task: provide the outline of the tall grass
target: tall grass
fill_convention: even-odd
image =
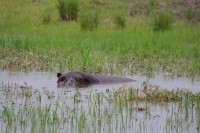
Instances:
[[[111,28],[106,29],[102,27],[90,32],[81,32],[78,23],[72,23],[68,25],[52,26],[44,27],[39,25],[36,30],[28,31],[30,30],[24,31],[24,35],[17,35],[17,28],[10,31],[13,35],[8,36],[4,34],[0,37],[0,47],[3,49],[0,56],[2,61],[0,65],[2,69],[29,70],[35,69],[36,70],[42,70],[55,71],[58,67],[62,70],[84,70],[88,72],[99,73],[123,74],[124,70],[131,73],[138,73],[149,74],[159,70],[166,71],[179,76],[191,76],[198,75],[200,66],[199,62],[197,61],[199,56],[199,48],[198,44],[199,40],[199,32],[198,27],[189,28],[185,25],[177,26],[172,29],[162,33],[153,32],[151,27],[140,24],[133,25],[123,30],[115,30]],[[15,58],[9,58],[13,55],[16,55]],[[31,57],[31,61],[27,59]]]
[[[114,21],[114,22],[116,26],[116,27],[121,28],[125,28],[126,24],[126,20],[124,15],[120,14],[116,15],[115,14]]]
[[[98,12],[93,10],[90,11],[90,10],[87,12],[82,12],[80,18],[80,26],[82,30],[89,30],[91,31],[97,29],[99,23]]]
[[[186,19],[190,21],[192,19],[193,15],[193,10],[190,6],[190,8],[186,8],[185,11],[185,13]]]
[[[153,10],[160,4],[160,0],[148,0],[148,8],[151,10],[149,11]]]
[[[162,32],[167,30],[171,28],[173,23],[173,17],[170,12],[160,12],[157,14],[156,15],[154,19],[154,21],[153,28],[154,26],[154,31],[162,31]]]
[[[51,13],[50,11],[46,11],[45,13],[44,11],[43,18],[43,24],[49,24],[51,20],[51,16],[52,18]]]
[[[60,16],[62,19],[68,21],[77,20],[78,16],[78,5],[79,7],[78,2],[78,0],[58,0],[58,8]]]

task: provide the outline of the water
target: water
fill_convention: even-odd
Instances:
[[[192,80],[185,78],[175,78],[177,79],[166,78],[164,74],[156,75],[152,78],[149,78],[142,75],[127,76],[137,81],[131,83],[123,84],[95,85],[77,90],[73,88],[57,88],[57,78],[55,73],[39,72],[24,73],[20,72],[12,72],[2,71],[0,74],[0,99],[1,103],[0,108],[0,114],[3,114],[3,110],[6,108],[14,109],[14,111],[17,115],[21,107],[26,108],[27,104],[34,110],[32,107],[37,107],[39,103],[40,107],[44,108],[48,105],[51,105],[51,111],[58,110],[58,116],[61,122],[57,125],[55,123],[56,131],[51,124],[47,125],[45,132],[69,132],[119,132],[117,133],[126,132],[142,132],[147,133],[156,132],[160,133],[164,132],[181,132],[185,133],[190,132],[199,132],[200,119],[198,119],[200,111],[198,105],[185,102],[181,103],[174,102],[166,103],[156,103],[134,102],[128,102],[127,108],[125,104],[119,105],[121,102],[126,103],[113,95],[116,93],[107,93],[107,89],[110,92],[119,90],[120,87],[124,86],[138,88],[142,88],[144,82],[154,86],[161,88],[170,90],[174,89],[189,90],[195,93],[199,92],[200,82],[196,79],[192,81]],[[2,115],[0,118],[0,132],[32,132],[35,126],[40,132],[40,125],[34,126],[33,125],[32,117],[28,117],[27,120],[26,126],[20,126],[18,119],[13,120],[15,124],[10,127],[9,124],[2,120]],[[74,116],[81,116],[81,114],[85,114],[86,118],[84,127],[79,126],[82,117],[78,118]],[[39,92],[41,95],[41,103],[39,102],[38,98]],[[23,96],[25,87],[29,88],[25,93],[26,96]],[[74,103],[74,96],[78,95],[76,100],[79,102]],[[27,99],[27,93],[31,92],[31,96]],[[101,100],[98,108],[98,95]],[[24,115],[19,117],[24,119],[28,116]],[[62,110],[64,110],[65,115],[62,115]],[[62,121],[63,117],[67,120]],[[57,109],[57,105],[59,105],[59,109]],[[119,109],[121,105],[123,109]]]
[[[26,83],[36,89],[49,88],[47,89],[53,90],[57,89],[57,82],[56,84],[57,78],[56,73],[40,72],[32,72],[28,73],[16,72],[11,72],[4,71],[0,72],[0,82],[12,84],[24,85],[22,84]],[[127,85],[140,88],[143,83],[144,82],[148,82],[148,84],[159,86],[161,88],[171,90],[176,89],[189,90],[195,93],[196,92],[200,91],[200,81],[197,79],[193,80],[186,78],[174,78],[176,79],[167,78],[164,74],[156,75],[152,78],[149,78],[145,76],[141,75],[137,75],[129,76],[127,77],[136,80],[136,82],[125,84]],[[123,85],[124,84],[108,84],[104,85],[100,84],[102,85],[97,85],[91,86],[87,88],[81,89],[83,90],[94,89],[100,91],[105,91],[106,89],[113,88],[117,88]]]

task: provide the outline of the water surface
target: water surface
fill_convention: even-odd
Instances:
[[[50,105],[52,111],[57,111],[61,122],[57,126],[56,131],[51,124],[46,127],[45,132],[64,132],[98,132],[102,133],[107,132],[114,132],[118,133],[125,132],[140,132],[149,133],[153,132],[157,133],[176,132],[180,132],[184,133],[191,132],[199,132],[200,119],[198,119],[200,111],[198,105],[185,102],[181,103],[174,102],[164,103],[127,102],[129,103],[126,108],[126,104],[119,105],[121,102],[119,98],[116,100],[113,91],[117,91],[120,87],[124,86],[136,88],[142,88],[144,82],[153,86],[157,86],[161,89],[166,89],[171,90],[176,89],[189,90],[195,93],[199,92],[200,82],[197,80],[192,80],[185,78],[174,78],[176,79],[166,78],[165,74],[155,75],[152,79],[142,75],[138,75],[126,76],[135,80],[136,82],[121,84],[94,85],[87,88],[82,88],[78,90],[74,88],[57,88],[57,83],[56,85],[57,78],[55,73],[41,72],[33,72],[27,73],[2,71],[0,74],[0,99],[1,103],[0,108],[0,113],[4,112],[6,108],[13,109],[17,116],[20,109],[29,106],[33,111],[35,106],[37,107],[39,102],[40,107],[45,108]],[[10,128],[9,124],[0,119],[0,132],[31,132],[36,127],[31,120],[35,118],[27,118],[27,122],[26,126],[20,126],[18,119],[13,120],[15,124]],[[81,119],[81,114],[87,117],[84,122],[86,127],[80,128],[79,123]],[[102,100],[98,107],[98,97]],[[76,118],[75,115],[80,116],[80,120]],[[41,102],[38,97],[39,93],[41,96]],[[64,117],[61,113],[64,108]],[[29,98],[26,97],[30,95],[26,95],[32,92]],[[63,116],[66,120],[61,121]],[[23,116],[25,120],[27,114]],[[101,119],[101,125],[98,124]],[[111,93],[108,93],[108,88]],[[122,109],[118,108],[122,106]],[[59,108],[57,109],[58,104]],[[122,103],[126,101],[122,101]]]
[[[57,83],[56,85],[57,80],[56,73],[40,72],[32,72],[28,73],[18,72],[11,72],[3,71],[1,72],[0,73],[0,82],[6,84],[17,84],[21,85],[25,83],[26,83],[36,89],[48,88],[53,90],[57,89]],[[164,74],[156,75],[151,78],[141,75],[137,74],[139,75],[130,75],[126,77],[136,80],[136,82],[128,83],[124,85],[129,85],[131,86],[140,88],[145,81],[149,84],[158,86],[161,88],[171,90],[176,89],[189,90],[193,92],[197,92],[200,91],[200,81],[197,79],[193,80],[186,78],[175,78],[173,79],[168,77],[168,79]],[[101,85],[103,84],[91,86],[83,90],[89,89],[93,88],[99,91],[103,91],[110,88],[117,88],[125,84],[124,83],[122,84],[111,84]]]

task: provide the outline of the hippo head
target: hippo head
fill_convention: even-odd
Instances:
[[[69,76],[62,75],[61,73],[57,73],[57,77],[58,77],[57,83],[58,87],[64,87],[65,86],[70,87],[74,87],[76,83],[75,79],[73,77]]]
[[[71,73],[65,74],[57,73],[57,77],[58,77],[57,83],[58,87],[65,87],[63,86],[69,87],[73,87],[80,88],[87,87],[92,84],[92,81],[90,81],[90,78],[86,77],[88,76],[83,75],[80,73]]]

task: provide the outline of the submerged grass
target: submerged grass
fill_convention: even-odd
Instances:
[[[11,90],[8,95],[10,96],[9,101],[15,100],[16,101],[4,103],[0,105],[0,121],[1,125],[0,128],[1,132],[55,132],[64,132],[68,131],[73,132],[127,132],[141,132],[148,128],[152,131],[162,131],[166,129],[170,132],[173,131],[183,131],[187,129],[187,131],[198,131],[199,121],[198,116],[200,93],[194,94],[189,91],[181,91],[177,90],[175,91],[161,90],[160,88],[152,87],[146,84],[141,89],[130,87],[122,86],[117,90],[110,90],[106,92],[99,92],[101,93],[91,92],[86,95],[77,94],[76,90],[74,97],[69,90],[69,94],[63,93],[64,90],[53,94],[55,94],[53,99],[47,99],[48,95],[46,92],[48,89],[44,90],[44,92],[33,89],[25,85],[17,86],[12,86],[4,84],[4,87],[10,88]],[[4,95],[6,89],[1,89],[4,91],[0,91],[1,99],[2,101],[9,100]],[[156,114],[153,112],[155,106],[158,110],[158,106],[161,112],[166,111],[166,113]],[[31,96],[24,92],[30,91]],[[157,123],[159,126],[150,126]],[[162,121],[160,126],[159,118]],[[42,96],[38,95],[42,92]],[[36,104],[40,102],[40,105]],[[41,103],[41,98],[43,102]]]

